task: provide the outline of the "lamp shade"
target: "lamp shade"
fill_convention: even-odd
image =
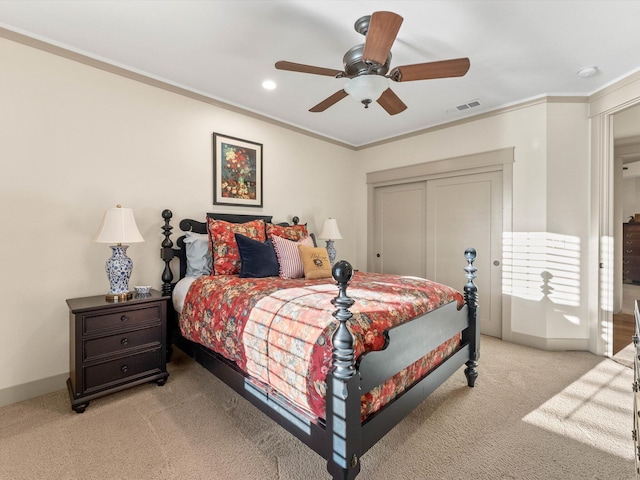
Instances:
[[[93,241],[97,243],[103,243],[116,244],[145,242],[137,227],[134,217],[132,208],[123,208],[119,205],[116,207],[110,208],[106,210],[103,220]]]
[[[342,239],[342,237],[338,227],[337,220],[332,218],[327,218],[329,219],[324,220],[322,229],[317,238],[324,239],[329,239],[333,240]]]
[[[388,87],[388,79],[383,76],[375,74],[367,74],[355,77],[345,84],[344,89],[349,95],[359,102],[367,102],[369,103],[377,100]]]

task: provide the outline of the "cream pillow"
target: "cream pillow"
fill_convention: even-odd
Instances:
[[[302,261],[305,279],[309,279],[330,278],[332,275],[332,268],[326,248],[320,247],[311,247],[298,244],[298,248],[300,252],[300,256]]]

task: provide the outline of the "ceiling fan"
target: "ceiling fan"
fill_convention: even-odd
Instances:
[[[309,112],[322,112],[347,96],[350,95],[363,103],[366,109],[375,99],[391,116],[404,111],[407,107],[397,95],[390,89],[388,80],[400,82],[464,76],[470,68],[469,58],[464,58],[407,65],[393,68],[389,73],[391,58],[391,49],[403,21],[401,16],[392,12],[380,11],[362,17],[355,22],[354,29],[366,37],[365,42],[348,50],[343,59],[344,71],[278,60],[275,65],[276,69],[342,78],[350,78],[349,82],[343,88],[311,108]]]

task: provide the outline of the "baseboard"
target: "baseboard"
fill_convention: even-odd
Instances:
[[[534,336],[515,332],[511,332],[509,340],[513,343],[548,351],[569,351],[573,350],[582,351],[589,351],[589,339],[561,338],[547,338]]]
[[[62,389],[66,389],[66,381],[68,377],[68,373],[64,373],[58,375],[2,389],[0,389],[0,407],[15,403],[57,391]]]

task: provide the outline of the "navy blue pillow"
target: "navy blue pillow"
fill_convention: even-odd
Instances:
[[[275,276],[279,276],[279,264],[271,239],[263,243],[240,234],[234,234],[238,247],[241,259],[240,278],[259,278]]]

